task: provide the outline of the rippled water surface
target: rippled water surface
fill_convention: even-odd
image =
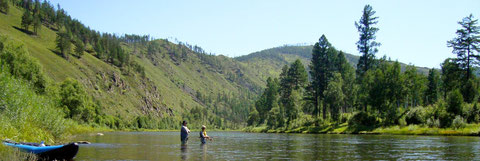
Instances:
[[[75,161],[84,160],[279,160],[283,159],[292,160],[369,160],[377,159],[390,160],[423,160],[428,159],[439,160],[480,160],[480,137],[415,136],[377,135],[341,135],[319,134],[276,134],[229,132],[208,132],[209,135],[214,137],[214,141],[201,146],[198,131],[190,134],[188,145],[181,147],[179,132],[113,132],[100,136],[79,136],[74,139],[90,141],[91,145],[82,145]]]

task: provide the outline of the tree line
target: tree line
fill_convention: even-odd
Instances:
[[[66,59],[71,55],[81,58],[85,51],[104,61],[112,64],[118,67],[125,67],[129,65],[129,53],[126,52],[121,43],[127,41],[140,40],[144,42],[149,40],[149,38],[142,37],[135,35],[130,35],[118,36],[114,34],[106,33],[101,33],[91,29],[83,24],[78,20],[73,18],[63,9],[59,5],[55,8],[51,3],[45,0],[41,3],[40,0],[11,0],[11,4],[24,10],[21,21],[21,27],[24,32],[38,36],[42,36],[40,34],[42,26],[49,28],[57,32],[56,43],[56,49],[58,50],[58,54],[62,56]],[[0,10],[3,12],[8,14],[10,0],[0,0]]]
[[[464,18],[459,23],[461,28],[456,31],[456,37],[446,42],[457,58],[447,58],[441,65],[441,69],[430,69],[428,75],[420,74],[412,64],[403,69],[398,61],[393,61],[385,57],[377,58],[378,47],[382,44],[376,41],[376,34],[379,30],[376,26],[378,19],[371,5],[366,5],[359,21],[355,22],[355,26],[359,34],[359,39],[356,44],[358,50],[361,55],[356,68],[347,63],[344,52],[337,50],[323,34],[312,50],[312,59],[308,66],[310,70],[308,75],[301,61],[297,60],[288,66],[284,66],[278,78],[268,78],[266,87],[261,96],[256,100],[255,107],[251,109],[247,123],[251,126],[257,126],[265,124],[268,128],[293,128],[314,125],[318,126],[332,123],[336,124],[348,122],[349,126],[375,127],[382,126],[416,124],[422,124],[434,127],[447,127],[479,122],[480,112],[477,106],[479,99],[479,80],[473,72],[480,59],[480,28],[472,14]]]

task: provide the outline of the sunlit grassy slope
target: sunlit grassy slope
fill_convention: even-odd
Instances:
[[[21,22],[22,10],[12,6],[8,14],[0,14],[0,34],[16,41],[24,43],[30,54],[38,60],[47,76],[54,82],[60,82],[69,77],[79,80],[96,100],[100,102],[106,114],[117,117],[126,122],[130,122],[139,116],[151,116],[159,118],[170,118],[176,121],[181,121],[186,114],[191,114],[190,110],[195,107],[208,108],[208,116],[217,116],[225,120],[234,121],[240,124],[244,123],[249,107],[254,100],[255,96],[262,92],[267,77],[278,77],[282,66],[299,59],[307,66],[311,57],[311,46],[287,46],[269,49],[236,58],[231,58],[223,56],[213,56],[197,53],[183,46],[172,43],[166,40],[157,40],[161,50],[155,53],[147,53],[147,47],[143,45],[123,44],[124,49],[130,53],[130,59],[145,68],[146,78],[142,78],[138,73],[123,70],[96,58],[92,53],[86,53],[80,59],[72,56],[67,60],[56,54],[55,42],[56,32],[42,25],[38,35],[30,35],[19,30]],[[358,61],[358,57],[347,54],[347,58],[353,65]],[[198,124],[204,123],[209,120],[201,120]],[[238,104],[240,107],[232,107],[232,104]],[[181,59],[177,57],[183,55]]]
[[[153,55],[145,56],[146,46],[134,47],[130,44],[123,44],[124,49],[130,52],[130,59],[144,67],[146,72],[146,78],[142,78],[138,73],[124,71],[119,68],[98,59],[89,52],[80,58],[72,56],[67,60],[56,54],[55,42],[56,32],[44,26],[40,30],[38,36],[25,33],[20,30],[21,17],[23,13],[21,9],[11,6],[8,14],[0,13],[0,34],[16,41],[24,43],[30,54],[38,60],[47,76],[54,82],[58,83],[69,77],[79,80],[93,97],[99,101],[107,114],[118,117],[125,121],[132,120],[139,116],[148,115],[161,118],[172,118],[177,121],[181,120],[183,114],[190,113],[190,109],[194,107],[209,108],[216,106],[225,113],[232,112],[231,107],[224,104],[219,104],[208,105],[197,97],[199,92],[203,97],[217,98],[220,94],[233,98],[242,95],[254,95],[258,94],[265,81],[257,76],[244,64],[224,56],[213,56],[215,65],[209,64],[199,58],[198,54],[189,49],[185,50],[187,57],[181,61],[172,59],[168,54],[176,54],[174,49],[182,47],[164,40],[155,40],[164,44],[164,51]],[[243,107],[244,111],[248,111],[248,107]],[[208,110],[213,114],[213,109]]]

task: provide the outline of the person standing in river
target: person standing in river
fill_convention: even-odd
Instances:
[[[206,126],[204,125],[202,125],[202,131],[200,133],[200,139],[202,144],[205,144],[206,143],[206,139],[210,140],[210,141],[214,140],[209,136],[207,135],[206,130]]]
[[[187,143],[188,139],[188,135],[190,132],[190,131],[187,126],[187,122],[185,121],[184,120],[182,124],[184,125],[181,128],[181,141],[182,145],[188,144]]]

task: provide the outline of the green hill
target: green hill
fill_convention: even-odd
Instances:
[[[23,8],[11,5],[8,14],[0,13],[0,34],[22,44],[27,48],[31,56],[37,59],[41,65],[46,76],[54,82],[59,83],[68,78],[76,79],[84,86],[87,92],[101,105],[103,112],[115,118],[117,127],[166,128],[176,128],[180,121],[185,119],[196,125],[206,124],[221,128],[236,128],[242,125],[248,114],[248,110],[254,97],[261,91],[264,80],[259,78],[244,64],[224,56],[214,56],[201,52],[195,52],[189,44],[174,44],[166,40],[158,40],[142,42],[129,42],[126,37],[121,37],[120,47],[128,54],[129,65],[119,66],[98,57],[102,54],[91,49],[96,44],[86,44],[86,51],[81,57],[71,56],[66,60],[57,50],[55,41],[58,31],[51,25],[43,23],[36,35],[24,31],[21,24],[22,20]]]
[[[259,71],[259,76],[264,80],[270,77],[275,77],[279,75],[283,66],[291,63],[295,61],[296,59],[300,59],[307,68],[310,63],[311,56],[313,46],[294,46],[286,45],[284,46],[267,49],[242,56],[236,57],[234,59],[247,64],[256,71]],[[359,59],[359,56],[354,55],[346,53],[345,56],[348,62],[355,67]],[[429,69],[424,67],[417,67],[417,71],[421,73],[426,75]],[[403,71],[408,64],[400,63]]]
[[[32,57],[36,58],[41,65],[46,77],[55,84],[59,84],[68,78],[73,78],[82,84],[88,94],[98,105],[103,113],[108,116],[108,125],[114,128],[176,128],[181,120],[189,120],[195,127],[204,124],[219,128],[238,128],[244,125],[250,108],[253,104],[253,100],[262,92],[267,77],[275,77],[279,75],[281,67],[298,59],[302,60],[304,65],[308,65],[311,57],[312,46],[286,46],[268,49],[236,58],[230,58],[221,55],[217,56],[205,53],[200,47],[179,42],[175,43],[163,39],[151,40],[148,36],[128,35],[118,36],[106,33],[100,33],[85,26],[79,21],[70,17],[62,10],[49,9],[46,4],[46,11],[41,10],[42,22],[37,34],[23,29],[22,18],[25,9],[21,7],[23,1],[15,1],[15,5],[11,5],[8,14],[0,13],[0,35],[24,44]],[[65,33],[73,38],[71,42],[83,41],[85,48],[84,54],[62,54],[56,45],[56,37]],[[346,54],[347,59],[352,65],[359,61],[357,56]],[[63,19],[58,22],[50,17],[58,17],[63,14]],[[96,120],[96,124],[103,124],[104,120]],[[66,52],[74,53],[75,46]],[[54,11],[53,16],[49,16],[49,10]],[[427,70],[418,70],[425,73]]]

